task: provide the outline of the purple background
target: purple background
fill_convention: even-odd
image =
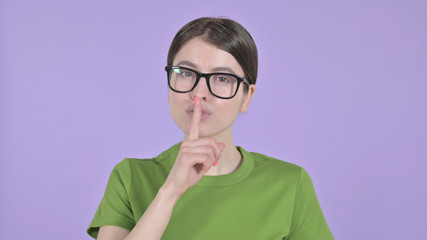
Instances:
[[[187,22],[201,16],[226,16],[238,21],[250,31],[258,46],[260,63],[257,90],[248,113],[240,116],[235,125],[234,134],[237,145],[303,166],[311,175],[326,218],[336,239],[423,239],[427,234],[427,93],[427,4],[423,1],[258,1],[250,4],[246,1],[161,1],[150,3],[143,1],[36,1],[2,0],[0,4],[0,158],[0,202],[0,239],[89,239],[85,232],[103,195],[111,169],[125,157],[153,157],[182,139],[183,135],[170,117],[164,68],[168,48],[176,31]]]

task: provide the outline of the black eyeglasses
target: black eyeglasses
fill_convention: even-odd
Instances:
[[[168,81],[169,88],[173,91],[180,93],[186,93],[192,91],[197,85],[201,77],[205,77],[209,91],[215,96],[222,99],[229,99],[233,98],[236,94],[239,88],[241,82],[250,85],[247,79],[241,76],[233,74],[227,73],[201,73],[189,68],[177,66],[166,66],[165,69],[167,73]]]

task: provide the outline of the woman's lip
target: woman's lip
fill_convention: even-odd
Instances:
[[[207,114],[211,114],[212,113],[208,107],[202,105],[201,108],[202,112]],[[190,105],[186,110],[188,112],[193,112],[194,110],[194,106],[195,108],[194,104]]]
[[[209,113],[202,112],[201,116],[201,120],[204,120],[210,117],[212,115]],[[193,111],[188,111],[186,112],[189,117],[192,118],[193,116]]]

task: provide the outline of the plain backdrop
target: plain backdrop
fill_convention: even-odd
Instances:
[[[0,239],[90,239],[85,232],[103,195],[112,167],[126,157],[151,158],[183,139],[183,134],[171,119],[167,100],[166,57],[169,46],[176,32],[188,21],[204,16],[233,18],[247,28],[257,43],[259,54],[259,71],[257,89],[250,110],[239,117],[234,126],[235,143],[250,151],[260,152],[304,167],[311,176],[326,219],[336,239],[424,239],[427,234],[427,26],[427,3],[423,1],[337,1],[249,1],[245,0],[189,1],[104,1],[98,0],[46,1],[0,0]]]

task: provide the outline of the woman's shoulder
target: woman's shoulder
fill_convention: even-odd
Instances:
[[[136,165],[142,165],[149,166],[153,164],[156,164],[156,158],[141,158],[127,157],[122,160],[115,165],[115,168],[121,171],[130,171],[130,169]]]
[[[149,171],[157,169],[169,169],[173,165],[173,161],[178,153],[180,145],[179,143],[172,146],[168,149],[159,154],[158,156],[150,158],[143,158],[129,157],[125,158],[116,164],[115,168],[121,171],[126,171],[130,172],[133,168],[133,170],[137,169]]]
[[[257,167],[261,168],[266,167],[270,168],[273,172],[276,172],[282,174],[286,172],[291,173],[296,173],[298,174],[305,169],[302,167],[294,163],[288,162],[288,161],[276,158],[263,153],[247,151],[241,147],[239,147],[242,153],[253,160],[255,166],[253,167]]]

